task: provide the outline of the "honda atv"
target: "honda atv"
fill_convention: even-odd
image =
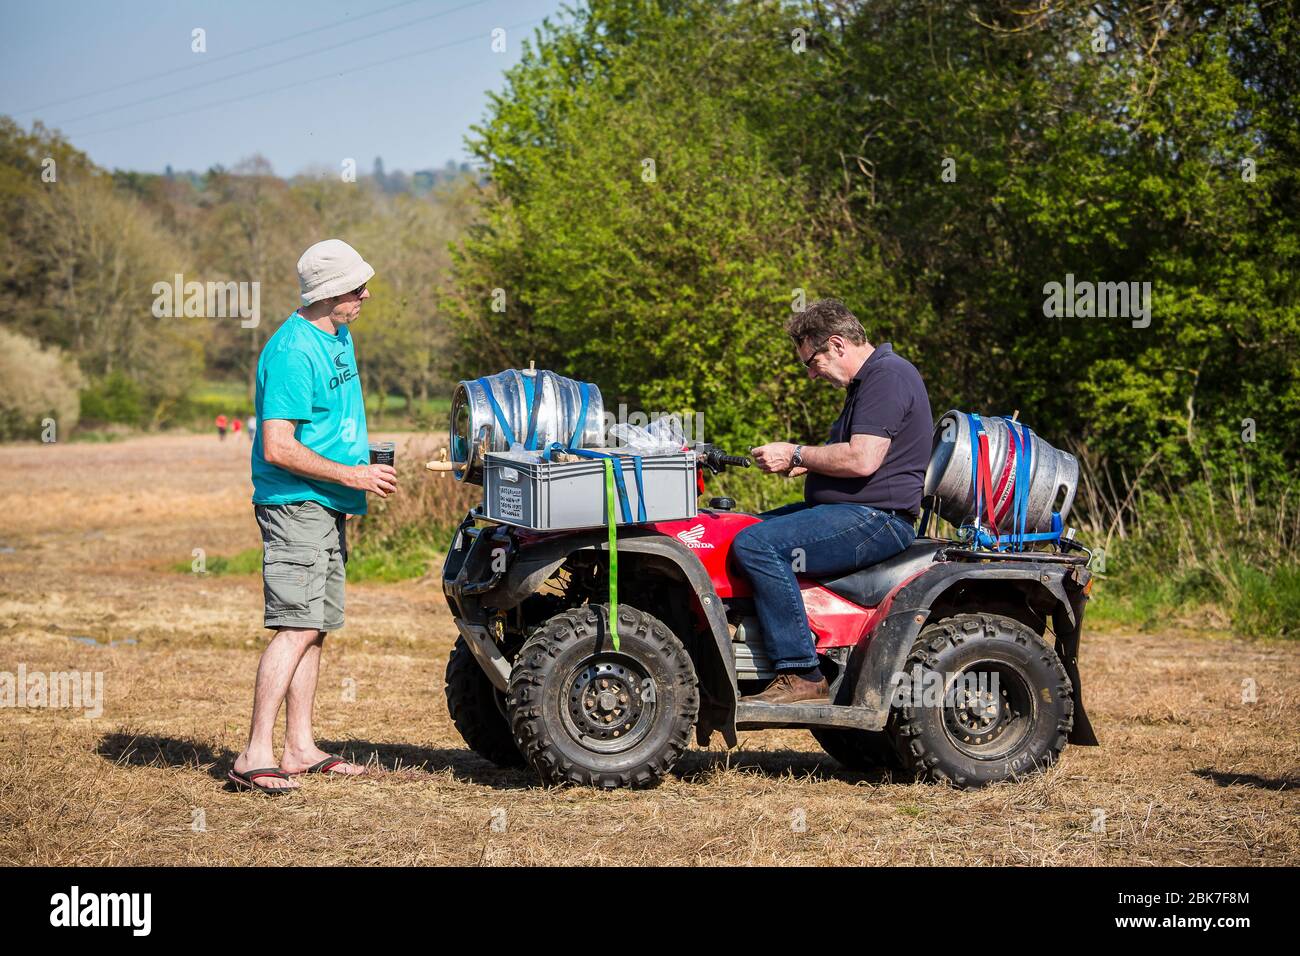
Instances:
[[[806,727],[830,756],[852,771],[884,766],[920,778],[974,787],[1040,770],[1055,761],[1067,743],[1097,744],[1082,704],[1077,657],[1090,580],[1086,548],[1063,536],[1052,551],[983,551],[960,540],[929,537],[929,509],[914,544],[890,559],[848,574],[800,580],[803,600],[823,671],[830,682],[830,700],[786,704],[743,701],[774,678],[747,578],[730,557],[733,538],[759,517],[734,511],[731,499],[715,498],[692,519],[617,527],[617,650],[609,632],[609,529],[541,533],[491,522],[474,508],[457,529],[443,568],[443,588],[460,634],[447,664],[446,692],[451,718],[470,749],[500,766],[531,766],[546,784],[574,783],[604,788],[653,786],[669,772],[688,746],[692,727],[700,747],[716,732],[733,748],[739,731]],[[749,461],[698,445],[699,464],[714,474]]]

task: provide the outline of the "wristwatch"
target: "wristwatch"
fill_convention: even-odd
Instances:
[[[792,461],[792,467],[800,467],[802,464],[802,451],[803,445],[797,445],[793,453],[791,461]]]

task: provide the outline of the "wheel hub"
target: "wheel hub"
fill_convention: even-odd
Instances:
[[[1001,689],[996,694],[990,690],[973,691],[965,689],[958,692],[952,716],[953,729],[968,738],[974,738],[966,742],[983,743],[998,736],[1006,727],[1005,719],[1012,714],[1005,698],[1005,691]]]
[[[1020,673],[1001,662],[984,661],[969,666],[957,676],[953,701],[944,708],[944,727],[954,745],[969,756],[989,760],[1001,759],[1019,746],[1026,734],[1034,712],[1033,695]]]
[[[641,687],[647,676],[638,663],[622,655],[590,659],[578,667],[568,680],[564,712],[566,728],[574,739],[588,749],[609,753],[629,749],[647,733],[653,721],[654,703],[642,700]]]

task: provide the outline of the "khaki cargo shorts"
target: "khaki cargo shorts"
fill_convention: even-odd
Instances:
[[[345,515],[314,501],[277,505],[254,505],[263,542],[264,625],[268,628],[302,628],[329,631],[341,628],[344,622],[345,565],[347,558]]]

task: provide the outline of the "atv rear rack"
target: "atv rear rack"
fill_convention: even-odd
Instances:
[[[1023,552],[1002,552],[987,550],[972,550],[966,547],[952,547],[938,551],[937,560],[956,559],[974,561],[1003,561],[1027,563],[1057,563],[1075,565],[1088,565],[1090,555],[1086,554],[1029,551]]]

